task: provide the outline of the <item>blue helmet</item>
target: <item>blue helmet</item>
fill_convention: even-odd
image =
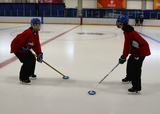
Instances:
[[[31,25],[37,24],[41,24],[40,20],[37,18],[33,18],[31,21]]]
[[[129,23],[129,19],[127,15],[120,15],[119,17],[118,15],[117,21],[120,22],[122,23],[120,24],[128,24]]]

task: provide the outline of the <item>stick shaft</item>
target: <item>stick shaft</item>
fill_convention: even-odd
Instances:
[[[54,68],[46,62],[43,60],[41,61],[43,62],[50,67],[60,74],[64,77],[66,76],[60,72],[56,69]]]
[[[94,89],[92,89],[92,91],[96,89],[101,82],[113,71],[119,64],[119,63],[106,75],[97,85],[97,87],[96,85]]]
[[[99,83],[99,84],[112,72],[119,64],[119,63],[106,75]]]
[[[43,60],[41,61],[43,62],[54,70],[60,74],[64,77],[66,76],[60,72],[56,69]],[[31,52],[36,58],[37,56],[37,55]]]

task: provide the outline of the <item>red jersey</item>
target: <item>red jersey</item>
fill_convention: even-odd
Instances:
[[[146,40],[141,37],[135,30],[128,32],[124,32],[125,39],[123,53],[123,57],[127,57],[129,53],[130,54],[131,52],[132,56],[136,57],[143,56],[149,56],[151,54],[150,51],[149,45]]]
[[[11,43],[11,53],[18,52],[24,53],[28,53],[30,52],[26,52],[21,49],[27,45],[29,46],[29,49],[33,49],[36,54],[38,55],[42,54],[40,43],[39,38],[39,34],[38,32],[34,33],[33,34],[32,28],[30,28],[26,30],[20,34],[17,35],[16,38],[15,37]]]

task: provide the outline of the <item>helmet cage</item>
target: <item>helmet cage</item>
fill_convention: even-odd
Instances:
[[[122,23],[121,22],[117,20],[116,23],[116,25],[119,29],[121,24],[122,26]]]

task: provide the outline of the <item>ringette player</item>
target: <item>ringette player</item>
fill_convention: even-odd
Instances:
[[[11,53],[14,53],[18,58],[23,65],[21,67],[19,75],[20,83],[23,84],[30,84],[31,81],[30,81],[29,77],[32,77],[34,80],[36,77],[37,76],[33,73],[35,72],[36,59],[35,57],[30,51],[31,48],[37,55],[37,60],[38,62],[42,62],[43,56],[43,54],[41,50],[41,47],[39,39],[39,32],[41,24],[40,20],[37,18],[33,18],[31,21],[31,26],[30,28],[25,30],[25,31],[21,33],[16,36],[11,43]]]
[[[124,32],[124,40],[125,38],[124,44],[123,53],[121,57],[119,59],[119,63],[122,64],[126,61],[127,56],[130,54],[129,58],[127,62],[127,72],[126,77],[121,81],[124,83],[132,82],[132,88],[128,89],[128,92],[131,93],[137,94],[140,93],[141,89],[141,70],[143,62],[146,56],[149,56],[151,54],[150,51],[149,45],[146,40],[141,37],[134,29],[133,27],[128,24],[129,23],[129,19],[127,15],[120,15],[117,19],[117,20],[116,24],[118,28],[121,28]]]

